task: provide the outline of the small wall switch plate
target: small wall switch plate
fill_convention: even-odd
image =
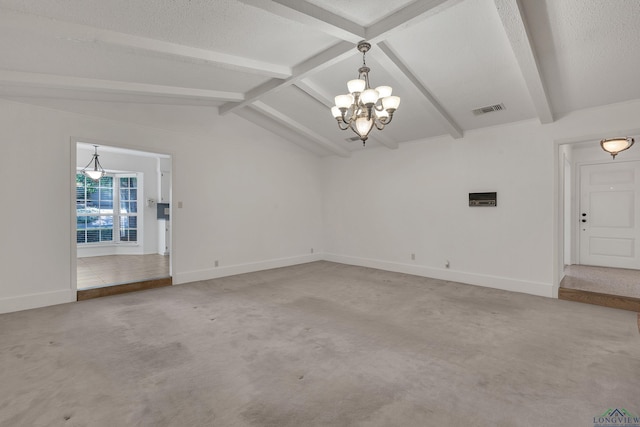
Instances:
[[[182,201],[178,201],[177,207],[179,208],[183,208],[183,203]]]

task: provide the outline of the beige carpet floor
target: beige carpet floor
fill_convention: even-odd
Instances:
[[[326,426],[594,426],[593,419],[610,408],[623,408],[633,414],[640,414],[640,341],[636,313],[326,262],[314,263],[8,314],[0,315],[0,426]]]

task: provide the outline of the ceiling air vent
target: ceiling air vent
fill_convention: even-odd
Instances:
[[[347,143],[348,142],[351,142],[360,141],[360,137],[356,136],[348,138],[346,138]]]
[[[501,104],[498,104],[482,107],[472,110],[474,114],[476,116],[485,114],[493,112],[505,110],[505,108],[504,104],[500,103]]]

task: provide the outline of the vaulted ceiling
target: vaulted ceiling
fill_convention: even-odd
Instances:
[[[468,130],[530,119],[548,123],[577,110],[640,98],[640,30],[640,0],[149,0],[0,0],[0,97],[52,106],[73,101],[89,110],[99,103],[128,104],[142,110],[162,106],[191,106],[211,115],[237,114],[317,154],[346,156],[363,145],[346,141],[355,134],[339,130],[329,111],[334,96],[346,92],[346,81],[355,78],[362,59],[355,47],[364,38],[374,45],[367,56],[372,86],[389,85],[403,99],[392,123],[382,132],[373,131],[368,144],[394,149],[404,142],[444,135],[461,139]],[[479,115],[473,113],[475,109],[502,103],[504,110]]]

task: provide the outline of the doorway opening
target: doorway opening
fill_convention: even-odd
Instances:
[[[629,150],[614,160],[600,148],[597,137],[559,145],[559,198],[559,230],[560,298],[640,311],[640,152]]]
[[[172,160],[170,155],[122,148],[113,146],[76,141],[75,145],[74,202],[73,217],[75,245],[76,288],[79,300],[139,290],[171,285],[171,225],[170,212]],[[84,175],[82,169],[92,157],[96,145],[98,145],[99,160],[105,171],[105,175],[96,180]]]

